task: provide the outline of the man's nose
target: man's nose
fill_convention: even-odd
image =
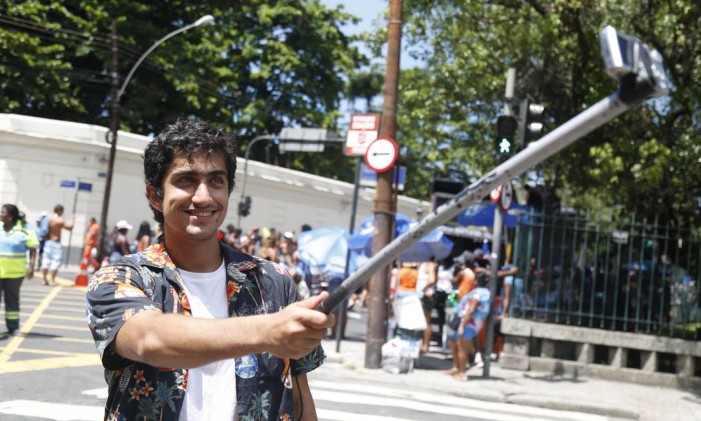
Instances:
[[[198,184],[198,185],[193,196],[193,201],[201,202],[204,201],[209,201],[211,198],[210,192],[206,182],[202,182]]]

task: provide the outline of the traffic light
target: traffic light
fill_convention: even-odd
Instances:
[[[515,142],[518,124],[516,119],[514,116],[506,115],[502,115],[497,118],[496,133],[496,150],[499,163],[501,163],[505,161],[515,153]]]
[[[528,99],[523,99],[520,104],[519,127],[520,144],[521,148],[525,148],[530,142],[538,140],[542,136],[544,127],[544,106],[539,104],[534,104]]]
[[[251,206],[251,197],[249,196],[245,196],[242,201],[238,203],[238,214],[245,217],[249,215]]]

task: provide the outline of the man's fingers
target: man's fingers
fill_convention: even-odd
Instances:
[[[328,296],[328,292],[324,291],[320,295],[314,296],[308,298],[302,301],[298,302],[298,304],[306,308],[312,309],[316,309]]]

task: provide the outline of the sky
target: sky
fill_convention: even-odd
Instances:
[[[381,18],[383,14],[389,7],[389,0],[321,0],[321,3],[327,7],[334,8],[339,5],[343,5],[345,11],[362,19],[357,25],[347,25],[341,28],[346,33],[350,35],[366,31],[372,29],[374,20]],[[403,51],[400,58],[400,68],[406,68],[415,67],[418,63],[408,55],[405,48],[402,48]],[[340,110],[342,114],[348,114],[346,117],[340,119],[341,127],[345,126],[349,123],[350,115],[348,113],[347,103],[343,100]],[[370,52],[360,44],[360,50],[370,57]],[[372,63],[379,63],[384,67],[384,59],[374,59]],[[376,105],[382,102],[382,98],[377,97],[373,102]],[[361,106],[361,100],[357,103]]]
[[[382,15],[389,7],[389,0],[321,0],[322,4],[330,8],[334,8],[338,5],[343,5],[345,11],[362,19],[360,23],[356,25],[345,25],[342,30],[348,34],[355,34],[372,29],[374,20],[380,19]],[[409,68],[417,66],[417,62],[407,54],[405,46],[403,46],[400,61],[400,68]],[[369,55],[368,50],[360,48],[362,51]]]

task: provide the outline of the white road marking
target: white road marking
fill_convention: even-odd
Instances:
[[[505,403],[488,402],[453,396],[447,394],[420,392],[399,388],[391,388],[366,384],[319,381],[314,380],[309,382],[315,401],[325,401],[387,407],[395,407],[438,414],[469,416],[491,420],[517,421],[541,419],[583,421],[605,421],[606,417],[597,415],[567,411],[563,411]]]
[[[0,414],[25,416],[60,421],[97,421],[104,419],[104,407],[100,406],[93,406],[77,405],[53,403],[27,400],[11,400],[13,401],[0,402]]]

